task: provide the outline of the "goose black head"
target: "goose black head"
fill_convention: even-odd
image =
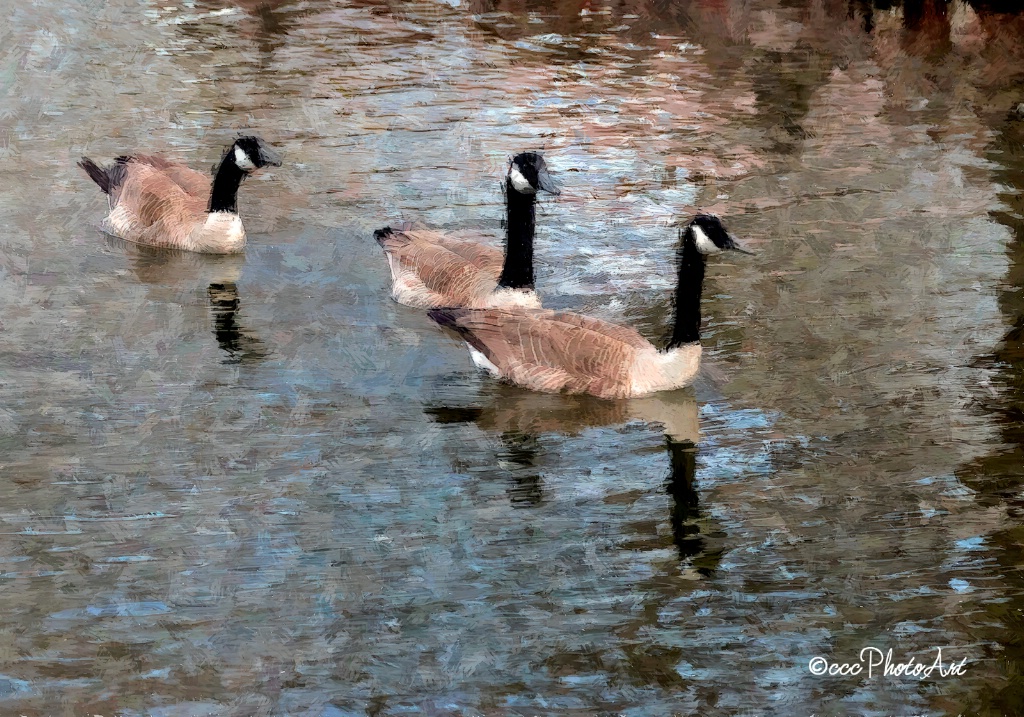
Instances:
[[[245,173],[251,173],[266,166],[281,166],[282,162],[279,154],[272,149],[264,140],[255,136],[245,136],[237,138],[232,146],[231,152],[235,165]]]
[[[533,195],[540,191],[544,191],[557,196],[561,192],[549,174],[543,156],[535,152],[525,152],[517,155],[510,162],[508,174],[508,179],[512,188],[521,194]]]
[[[693,243],[698,252],[704,255],[716,254],[729,250],[747,254],[754,254],[740,247],[733,236],[727,231],[719,218],[713,214],[699,214],[686,226],[684,240]]]

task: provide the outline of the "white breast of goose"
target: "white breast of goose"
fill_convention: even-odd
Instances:
[[[194,251],[217,253],[231,253],[239,251],[246,245],[246,234],[240,218],[235,212],[218,212],[209,212],[205,221],[194,230],[189,237],[190,249]]]
[[[638,352],[634,360],[630,371],[631,383],[631,396],[642,396],[657,392],[680,388],[690,383],[696,375],[699,369],[702,350],[700,343],[692,343],[667,351],[659,351],[653,347]]]
[[[515,308],[538,309],[542,307],[541,299],[533,289],[514,289],[501,287],[492,291],[487,295],[483,304],[480,308]]]

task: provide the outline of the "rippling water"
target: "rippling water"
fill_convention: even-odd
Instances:
[[[1024,299],[1024,87],[1024,19],[996,3],[744,0],[497,2],[40,1],[3,6],[0,59],[0,712],[24,715],[326,715],[1008,715],[1024,713]],[[631,323],[653,339],[665,332],[677,224],[699,208],[717,211],[758,255],[711,262],[705,296],[707,374],[691,390],[630,403],[531,395],[476,374],[463,350],[415,311],[389,301],[389,274],[371,230],[399,220],[502,234],[501,176],[509,154],[541,148],[565,191],[538,205],[538,283],[546,303]],[[216,258],[144,251],[102,236],[103,197],[73,164],[83,154],[104,160],[138,147],[208,168],[239,130],[255,131],[282,150],[286,164],[245,184],[239,198],[251,241],[244,257]],[[931,661],[936,646],[969,663],[961,678],[814,677],[807,666],[814,655],[849,663],[866,646]]]

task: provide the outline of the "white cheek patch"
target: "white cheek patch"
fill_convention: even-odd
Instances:
[[[239,147],[234,147],[234,161],[237,166],[244,171],[251,171],[256,169],[256,167],[246,152]]]
[[[536,190],[528,181],[515,164],[510,167],[509,177],[513,187],[517,191],[521,193],[530,194],[536,193]]]
[[[694,224],[690,226],[694,236],[696,247],[699,252],[705,255],[716,254],[724,251],[714,243],[699,226]]]

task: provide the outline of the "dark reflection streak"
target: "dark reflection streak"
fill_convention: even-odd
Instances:
[[[435,406],[428,406],[424,408],[424,413],[435,422],[440,424],[461,423],[469,423],[477,421],[483,413],[482,409],[474,407],[457,407]]]
[[[506,431],[501,434],[500,439],[503,449],[498,454],[499,461],[504,461],[510,474],[510,484],[507,491],[513,508],[537,507],[543,501],[543,490],[541,474],[535,468],[540,447],[536,435],[514,431]]]
[[[905,0],[903,9],[904,17],[904,26],[908,29],[916,30],[929,23],[937,21],[941,23],[947,16],[947,7],[946,0]]]
[[[874,25],[873,3],[869,0],[850,0],[849,5],[849,18],[861,17],[863,21],[863,28],[866,33],[872,33]]]
[[[902,41],[902,46],[909,55],[933,58],[937,61],[946,57],[952,48],[949,17],[945,0],[906,0],[903,10],[905,31]]]
[[[219,346],[229,356],[221,362],[227,364],[241,363],[259,360],[266,357],[262,342],[258,339],[246,335],[239,328],[236,318],[240,303],[237,287],[233,281],[223,283],[211,283],[208,288],[208,294],[214,326],[213,332]]]
[[[795,51],[786,53],[773,51],[764,52],[752,68],[756,100],[758,108],[757,120],[758,126],[769,126],[768,137],[772,144],[771,150],[779,154],[789,154],[796,153],[808,135],[801,123],[810,108],[810,102],[815,93],[830,80],[834,64],[832,57],[802,47]]]
[[[721,559],[722,551],[706,552],[707,544],[706,536],[702,535],[700,524],[699,496],[696,485],[696,462],[698,447],[690,441],[679,442],[666,435],[666,445],[670,463],[670,473],[666,485],[667,492],[673,498],[674,504],[671,513],[671,522],[675,544],[683,561],[689,560],[697,572],[706,577],[712,575]]]
[[[992,453],[961,466],[956,472],[958,479],[976,491],[976,502],[982,506],[1005,506],[1011,526],[991,533],[988,538],[1003,588],[1000,601],[985,600],[981,606],[984,617],[977,633],[983,640],[999,647],[989,650],[989,657],[997,664],[1001,679],[978,689],[977,705],[970,705],[970,714],[985,715],[1024,714],[1024,575],[1020,572],[1024,561],[1024,526],[1019,524],[1024,516],[1024,501],[1020,494],[1024,481],[1024,194],[1024,120],[1011,110],[994,129],[997,133],[987,157],[1000,168],[993,172],[993,183],[1008,189],[999,196],[1006,208],[991,213],[992,218],[1008,228],[1012,236],[1007,245],[1009,266],[1005,284],[1009,287],[998,294],[998,304],[1010,327],[994,351],[976,358],[975,367],[989,369],[995,395],[982,399],[980,405],[999,425],[1003,445]]]
[[[681,564],[688,567],[702,577],[712,577],[717,570],[724,553],[723,540],[725,533],[712,527],[712,521],[701,509],[696,472],[699,447],[691,441],[674,439],[666,434],[665,438],[669,464],[669,472],[664,485],[666,492],[672,500],[669,518],[672,531],[671,540],[677,550]],[[639,550],[664,547],[664,542],[640,539],[625,544],[623,548]]]
[[[184,288],[191,291],[205,285],[213,324],[213,334],[219,346],[227,355],[224,364],[246,363],[264,359],[268,354],[262,341],[246,332],[239,324],[237,319],[241,304],[237,283],[245,258],[241,255],[229,255],[215,256],[135,245],[108,235],[107,244],[125,253],[137,278],[142,282],[153,287],[161,301],[173,300],[157,288],[161,287],[179,291]]]
[[[542,477],[535,467],[540,446],[536,435],[519,430],[505,430],[500,433],[499,440],[501,447],[496,453],[497,461],[509,475],[509,484],[506,490],[513,508],[526,508],[538,506],[543,501],[543,486]],[[423,410],[434,422],[442,424],[467,423],[477,423],[485,413],[480,408],[462,407],[427,406]]]

